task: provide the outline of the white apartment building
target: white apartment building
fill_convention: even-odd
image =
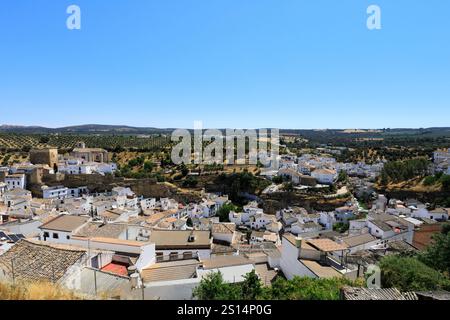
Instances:
[[[5,177],[5,181],[7,190],[20,189],[25,189],[26,187],[26,178],[25,174],[18,174],[20,173],[16,174],[8,175]]]

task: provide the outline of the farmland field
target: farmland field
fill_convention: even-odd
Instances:
[[[109,151],[124,149],[125,150],[150,151],[157,151],[163,149],[169,145],[170,141],[170,137],[160,134],[140,136],[138,135],[110,135],[92,134],[88,135],[62,134],[51,134],[49,135],[33,134],[0,133],[0,150],[2,152],[27,150],[31,148],[56,147],[60,149],[71,149],[75,146],[77,142],[82,141],[89,147],[103,148]]]

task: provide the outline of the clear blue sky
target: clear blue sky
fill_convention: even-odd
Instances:
[[[205,127],[347,128],[419,127],[450,126],[450,1],[443,0],[204,0],[1,0],[0,5],[0,124],[42,125],[51,127],[90,123],[164,127],[192,127],[194,120],[202,120]],[[370,31],[366,28],[366,8],[371,4],[378,4],[382,10],[382,30]],[[71,4],[80,5],[82,13],[82,29],[71,31],[66,28],[66,8]]]

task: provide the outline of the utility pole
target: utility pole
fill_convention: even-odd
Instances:
[[[12,276],[13,284],[15,284],[15,280],[14,265],[14,258],[12,258],[11,261],[12,272]]]
[[[95,296],[97,296],[97,275],[96,277],[97,270],[95,269],[93,269],[94,273],[94,284],[95,292]]]

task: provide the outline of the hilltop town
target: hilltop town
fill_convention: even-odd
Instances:
[[[340,299],[366,298],[375,292],[389,294],[392,299],[418,299],[428,295],[414,288],[402,287],[386,282],[374,286],[362,284],[377,266],[385,264],[390,257],[422,255],[433,243],[433,236],[441,233],[449,218],[450,206],[445,198],[430,199],[430,194],[396,197],[394,193],[383,193],[395,183],[412,179],[422,186],[434,187],[438,195],[448,194],[448,177],[450,173],[450,148],[435,150],[430,157],[390,161],[380,157],[372,161],[346,161],[347,147],[324,145],[306,149],[295,148],[304,141],[286,136],[282,140],[282,152],[270,166],[229,166],[221,164],[202,166],[175,166],[165,163],[164,147],[152,154],[123,161],[118,156],[122,150],[108,150],[78,141],[72,147],[64,149],[42,145],[22,151],[23,161],[5,161],[0,169],[0,282],[18,284],[45,282],[55,284],[86,298],[143,299],[182,299],[203,298],[199,292],[204,280],[220,271],[223,284],[234,284],[248,281],[250,274],[256,275],[262,287],[269,292],[272,285],[278,281],[295,281],[300,277],[321,280],[337,279],[347,285],[338,287]],[[442,274],[442,283],[433,284],[427,291],[435,291],[434,298],[445,296],[441,291],[450,288],[444,272],[437,267],[432,271]],[[393,176],[392,172],[403,172],[402,166],[406,167],[402,177]],[[158,170],[159,178],[153,175]]]

